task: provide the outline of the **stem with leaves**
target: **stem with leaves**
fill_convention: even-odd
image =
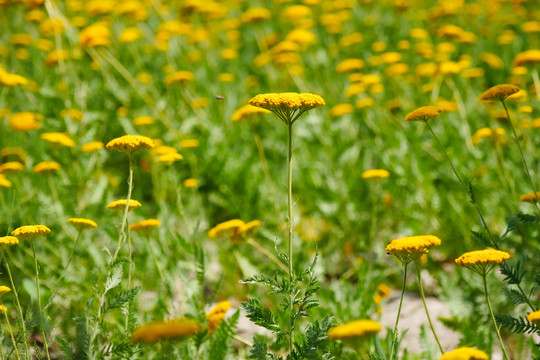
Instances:
[[[294,277],[293,270],[293,250],[292,211],[292,141],[292,123],[289,117],[288,130],[288,155],[287,159],[288,165],[288,259],[289,281],[292,290],[293,278]],[[292,351],[294,343],[294,319],[293,315],[294,307],[294,295],[291,290],[290,297],[290,309],[289,307],[290,315],[290,332],[289,339],[290,347],[289,351]]]

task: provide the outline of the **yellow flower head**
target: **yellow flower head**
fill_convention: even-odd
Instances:
[[[47,226],[41,225],[30,225],[28,226],[23,226],[16,229],[12,231],[11,235],[21,239],[33,240],[35,237],[40,236],[46,237],[51,231]]]
[[[165,321],[159,321],[148,323],[137,328],[132,335],[132,341],[137,342],[143,342],[154,343],[163,340],[182,340],[190,336],[198,333],[202,330],[202,326],[196,321],[189,319],[182,318],[180,319],[176,319]]]
[[[22,171],[24,169],[24,165],[20,162],[16,161],[11,161],[13,162],[7,162],[1,165],[0,166],[0,174],[2,173],[6,173]]]
[[[532,193],[525,194],[521,196],[520,197],[520,202],[530,202],[534,203],[539,201],[538,200],[540,197],[540,192],[535,192],[537,193],[532,192]]]
[[[521,66],[529,64],[536,63],[540,62],[540,50],[536,49],[532,49],[534,50],[528,50],[521,53],[517,54],[514,60],[514,65],[517,66]]]
[[[256,96],[249,101],[249,104],[255,106],[272,111],[287,125],[292,125],[297,118],[306,111],[325,105],[325,101],[320,96],[309,93],[269,93],[267,94],[260,94]]]
[[[8,188],[12,186],[12,184],[4,175],[0,173],[0,187],[4,187]]]
[[[339,117],[348,114],[352,113],[354,110],[354,106],[348,103],[341,103],[343,104],[338,104],[331,108],[329,112],[329,115],[333,117]]]
[[[108,204],[106,208],[119,211],[124,211],[126,207],[127,201],[126,199],[124,199],[120,200],[114,201]],[[130,199],[129,203],[129,207],[128,211],[132,211],[131,210],[142,206],[140,202],[136,200],[132,199]]]
[[[195,148],[199,146],[199,140],[195,139],[184,139],[186,140],[181,140],[179,143],[180,148]]]
[[[193,178],[188,178],[183,181],[183,185],[187,188],[192,188],[197,186],[198,184],[198,180]]]
[[[33,172],[38,173],[51,173],[53,172],[61,169],[61,165],[59,163],[52,161],[45,161],[39,163],[33,167]]]
[[[177,71],[165,77],[164,82],[165,84],[170,86],[171,85],[178,83],[185,83],[190,82],[194,80],[194,75],[192,72],[188,71]]]
[[[205,315],[208,320],[208,328],[209,332],[213,332],[225,317],[226,313],[231,306],[231,303],[228,301],[224,301],[219,303],[211,310]]]
[[[441,240],[437,237],[432,235],[421,235],[419,236],[413,236],[396,239],[391,241],[391,242],[386,248],[386,253],[396,256],[401,262],[406,263],[410,262],[412,260],[418,260],[423,255],[428,253],[431,246],[437,246],[441,244]]]
[[[361,175],[362,179],[383,179],[387,178],[391,175],[390,174],[387,170],[381,169],[372,169],[364,171]]]
[[[140,116],[133,119],[133,124],[136,126],[143,126],[152,125],[155,121],[153,117],[149,116]]]
[[[74,147],[75,143],[68,135],[64,133],[55,132],[51,132],[49,133],[43,133],[40,135],[41,139],[42,139],[50,143],[57,144],[68,147]]]
[[[355,58],[351,58],[353,59],[348,59],[344,60],[341,62],[336,66],[336,72],[339,73],[345,73],[362,69],[364,66],[364,61],[361,59]]]
[[[480,99],[485,101],[500,100],[502,101],[511,95],[519,92],[520,90],[518,86],[507,84],[500,84],[502,85],[497,85],[490,88],[480,95]]]
[[[438,360],[489,360],[488,355],[484,352],[480,350],[468,347],[461,347],[446,353]]]
[[[533,312],[532,312],[527,315],[527,319],[528,321],[533,323],[538,324],[540,323],[540,311],[535,311]]]
[[[430,117],[431,118],[437,117],[443,110],[441,107],[435,106],[425,106],[417,109],[413,111],[406,115],[405,120],[406,121],[428,121]]]
[[[130,230],[147,234],[161,225],[161,221],[156,219],[149,219],[131,224],[129,227]]]
[[[234,112],[231,117],[231,120],[236,122],[247,118],[251,118],[255,116],[255,115],[259,115],[271,113],[271,111],[261,108],[256,107],[249,104],[248,104],[241,107]]]
[[[5,147],[7,148],[3,148],[0,152],[1,157],[6,157],[12,155],[12,156],[16,156],[23,162],[25,161],[26,157],[26,152],[23,148],[19,147]]]
[[[486,139],[498,144],[506,144],[505,130],[501,128],[482,128],[477,130],[473,136],[472,141],[474,145],[478,145],[481,138],[482,139]]]
[[[5,305],[0,305],[0,314],[5,314],[7,311],[7,307],[3,306]]]
[[[238,232],[241,233],[254,232],[256,228],[260,227],[262,223],[260,220],[253,220],[246,223],[238,229]]]
[[[456,265],[467,267],[472,270],[480,274],[484,275],[491,270],[493,266],[509,259],[510,258],[510,254],[506,252],[498,250],[492,249],[486,249],[484,250],[480,250],[468,252],[455,259]]]
[[[172,153],[167,153],[159,156],[157,159],[158,163],[168,165],[170,165],[175,162],[181,160],[185,159],[182,155],[177,153],[171,152]]]
[[[234,231],[233,232],[233,237],[237,235],[239,231],[245,224],[242,220],[238,219],[233,219],[219,224],[209,230],[208,235],[210,238],[214,238],[221,234],[230,230]]]
[[[0,237],[0,252],[4,251],[7,247],[19,244],[19,241],[17,237],[13,236],[3,236],[5,237]]]
[[[361,337],[372,335],[377,333],[381,331],[382,327],[378,322],[371,320],[356,320],[330,329],[328,334],[328,338],[334,340]]]
[[[104,144],[101,142],[91,142],[84,144],[81,148],[81,150],[84,152],[92,152],[103,149],[104,148]]]
[[[84,218],[71,218],[66,221],[78,230],[78,231],[82,231],[86,229],[92,229],[97,228],[97,223],[92,220]]]
[[[19,131],[24,132],[32,130],[38,130],[41,126],[37,121],[37,117],[35,113],[29,112],[22,112],[20,113],[16,113],[12,115],[9,121],[9,126],[15,131]]]
[[[154,147],[154,143],[153,140],[145,136],[137,135],[125,135],[118,138],[111,140],[106,146],[107,149],[112,149],[129,154],[133,154],[133,152],[143,149],[149,149]]]
[[[111,34],[110,30],[105,23],[95,23],[83,29],[79,34],[79,39],[81,47],[85,48],[86,47],[109,46],[110,44],[109,38]]]
[[[3,286],[0,286],[0,297],[7,293],[11,291],[11,289],[9,287],[5,286],[1,285]]]

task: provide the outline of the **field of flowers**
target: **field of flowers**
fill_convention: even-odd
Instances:
[[[236,359],[507,360],[540,359],[540,165],[537,147],[540,141],[540,10],[537,0],[426,1],[390,0],[167,1],[159,0],[0,0],[0,358],[5,359]],[[423,317],[409,316],[413,301]],[[444,307],[446,316],[435,314],[433,304]]]

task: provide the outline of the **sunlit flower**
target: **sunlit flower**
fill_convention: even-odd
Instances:
[[[137,135],[125,135],[118,138],[111,140],[106,146],[107,149],[112,149],[129,154],[131,154],[136,151],[144,149],[149,149],[154,147],[154,142],[149,138],[145,136]]]
[[[355,71],[362,69],[364,66],[364,62],[362,59],[354,58],[352,59],[348,59],[344,60],[337,65],[336,68],[336,72],[340,73],[344,73],[348,72]]]
[[[43,133],[40,135],[41,139],[42,139],[50,143],[57,144],[68,147],[74,147],[75,143],[68,135],[64,133],[55,132],[51,132],[49,133]]]
[[[412,260],[416,261],[424,254],[428,253],[430,247],[440,245],[441,241],[438,237],[431,235],[421,235],[419,236],[413,236],[396,239],[391,241],[391,242],[386,248],[386,252],[391,255],[393,255],[399,260],[404,263],[408,263]]]
[[[267,94],[260,94],[256,96],[249,101],[249,104],[272,111],[287,125],[291,125],[303,112],[325,105],[324,101],[320,96],[308,93],[269,93]]]
[[[195,139],[184,139],[186,140],[181,140],[179,143],[180,148],[186,149],[189,148],[195,148],[199,146],[199,140]]]
[[[477,130],[473,136],[472,139],[473,144],[477,145],[481,139],[486,139],[498,144],[502,144],[506,143],[505,129],[500,128],[482,128]]]
[[[175,162],[178,161],[183,160],[184,158],[181,154],[172,152],[168,153],[158,156],[157,161],[158,163],[163,164],[170,165]]]
[[[126,207],[127,202],[126,198],[121,200],[113,201],[107,205],[107,208],[114,210],[120,211],[124,211]],[[129,203],[129,207],[128,211],[132,211],[131,210],[142,206],[142,205],[139,201],[132,199],[130,199]]]
[[[129,28],[125,28],[118,38],[119,42],[126,43],[130,43],[140,39],[143,37],[141,30],[135,27],[127,27]]]
[[[211,310],[205,315],[208,321],[208,328],[209,332],[213,332],[217,328],[224,318],[228,310],[231,306],[231,303],[228,301],[224,301],[219,303]]]
[[[129,227],[130,230],[137,232],[145,233],[145,234],[149,233],[160,226],[161,225],[161,221],[156,219],[149,219],[131,224]]]
[[[87,27],[82,30],[79,34],[79,40],[81,47],[85,48],[86,47],[110,46],[110,40],[109,40],[111,33],[109,29],[105,23],[98,22]]]
[[[41,236],[46,237],[51,231],[47,226],[41,225],[26,225],[28,226],[23,226],[16,229],[10,234],[20,239],[31,240],[35,239],[37,236]]]
[[[192,178],[188,178],[183,181],[183,186],[187,188],[192,188],[197,186],[198,184],[198,183],[197,179]]]
[[[41,126],[37,121],[37,117],[35,113],[29,112],[23,112],[19,113],[16,113],[11,116],[9,121],[9,125],[13,130],[18,131],[27,131],[39,129]]]
[[[232,114],[231,119],[233,121],[239,121],[243,119],[251,117],[258,114],[267,114],[272,112],[268,110],[261,108],[248,104],[243,106],[238,109]]]
[[[537,193],[531,192],[533,193],[528,193],[523,195],[519,197],[520,202],[538,202],[538,200],[540,197],[540,192],[535,192]]]
[[[136,126],[145,126],[153,124],[155,121],[153,117],[149,116],[140,116],[133,119],[133,124]]]
[[[391,175],[390,174],[387,170],[381,169],[372,169],[364,171],[361,175],[362,179],[383,179],[387,178]]]
[[[1,286],[0,287],[0,297],[1,297],[5,294],[11,291],[12,290],[8,287],[3,285]]]
[[[489,360],[489,356],[483,351],[476,349],[468,347],[461,347],[441,355],[443,356],[438,360]]]
[[[19,244],[19,241],[17,237],[13,236],[3,236],[5,237],[0,237],[0,252],[4,251],[7,247]]]
[[[59,163],[52,161],[44,161],[39,163],[33,167],[33,172],[38,173],[51,173],[57,171],[61,169],[61,165]]]
[[[442,108],[435,106],[425,106],[417,109],[413,111],[406,115],[405,120],[406,121],[427,121],[431,118],[436,117],[442,112]]]
[[[518,93],[520,89],[517,86],[508,84],[503,84],[501,85],[497,85],[490,88],[480,95],[480,99],[485,101],[498,100],[503,100],[513,94]]]
[[[71,218],[66,221],[78,230],[78,231],[82,231],[88,229],[92,229],[97,228],[97,223],[92,220],[84,218]]]
[[[245,224],[242,220],[238,219],[233,219],[219,224],[209,230],[208,235],[210,238],[214,238],[223,233],[232,230],[233,234],[237,234],[239,231]]]
[[[519,66],[531,64],[540,62],[540,50],[536,49],[532,49],[534,50],[528,50],[517,54],[514,60],[514,66]]]
[[[7,162],[3,164],[0,165],[0,174],[6,173],[17,172],[21,171],[24,169],[24,165],[20,162],[16,161],[11,161],[13,162]]]
[[[0,305],[0,314],[4,314],[7,313],[7,307],[3,305]]]
[[[245,11],[241,16],[242,22],[247,23],[251,23],[260,22],[271,19],[271,13],[268,9],[264,8],[250,8]]]
[[[101,142],[91,142],[84,144],[81,148],[81,150],[84,152],[92,152],[103,149],[104,148],[104,144]]]
[[[335,117],[339,117],[348,114],[352,113],[354,110],[354,106],[348,103],[342,103],[344,104],[340,104],[336,105],[330,109],[329,114],[330,116]]]
[[[510,254],[504,251],[497,250],[493,249],[487,249],[483,250],[480,250],[468,252],[455,259],[456,265],[467,267],[476,272],[483,274],[489,271],[493,266],[509,259],[510,258]]]
[[[60,115],[64,118],[69,117],[74,120],[78,120],[79,121],[83,119],[84,115],[80,110],[74,109],[63,109],[60,113]]]
[[[330,339],[335,340],[352,338],[368,336],[378,333],[382,330],[382,326],[378,322],[371,320],[357,320],[333,328],[329,330],[328,337]]]
[[[527,319],[528,321],[536,324],[540,323],[540,311],[536,311],[532,312],[527,315]]]
[[[185,83],[190,82],[194,80],[194,75],[192,72],[188,71],[177,71],[165,77],[164,82],[167,85],[172,85],[176,83]]]
[[[202,330],[202,326],[194,320],[182,318],[184,319],[176,319],[165,321],[157,321],[142,325],[135,330],[132,336],[132,341],[137,342],[146,342],[153,343],[162,340],[182,340],[190,336],[198,333]]]

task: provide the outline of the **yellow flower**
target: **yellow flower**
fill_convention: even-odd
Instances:
[[[428,248],[432,246],[437,246],[441,244],[441,240],[437,237],[432,235],[421,235],[419,236],[413,236],[396,239],[391,241],[391,242],[386,248],[386,253],[396,256],[397,259],[404,263],[408,263],[412,260],[416,261],[420,259],[421,256],[429,252]]]
[[[156,219],[149,219],[134,223],[129,226],[129,229],[138,232],[145,233],[149,233],[161,225],[161,221]]]
[[[378,294],[383,298],[390,296],[391,292],[391,289],[386,284],[382,283],[378,285]]]
[[[60,115],[64,118],[66,118],[68,115],[71,119],[76,120],[82,120],[84,115],[80,110],[74,109],[63,109],[60,113]]]
[[[348,103],[344,103],[342,104],[338,104],[331,108],[329,112],[330,116],[335,117],[339,117],[348,114],[352,113],[354,110],[354,106]]]
[[[457,265],[466,267],[478,265],[498,264],[510,258],[510,254],[506,252],[498,250],[492,249],[486,249],[484,250],[480,250],[468,252],[455,259]]]
[[[132,336],[132,341],[137,342],[146,342],[153,343],[162,340],[181,340],[198,333],[202,330],[202,326],[197,322],[193,320],[183,318],[181,319],[176,319],[165,321],[157,321],[142,325],[135,330]]]
[[[501,101],[505,99],[509,96],[513,94],[518,93],[520,89],[517,86],[508,84],[500,84],[502,85],[497,85],[490,88],[480,95],[480,99],[486,101],[497,100],[501,100]]]
[[[417,109],[413,111],[406,115],[405,120],[406,121],[428,121],[430,117],[431,118],[437,117],[443,110],[440,107],[436,106],[425,106]]]
[[[62,61],[66,61],[69,55],[68,51],[63,49],[61,50],[55,50],[49,53],[45,58],[45,63],[47,66],[51,66]]]
[[[176,153],[179,151],[175,148],[170,146],[160,145],[155,147],[151,150],[151,154],[154,156],[158,156],[172,153]]]
[[[26,158],[26,152],[23,148],[19,147],[5,147],[7,148],[3,148],[0,152],[1,157],[6,157],[12,155],[16,156],[21,160],[24,162]]]
[[[55,144],[57,144],[68,147],[74,147],[75,143],[69,136],[64,133],[55,132],[52,132],[48,133],[41,133],[40,138],[48,142]]]
[[[143,37],[142,31],[135,27],[127,27],[129,28],[125,28],[118,38],[119,42],[126,43],[130,43],[140,39]]]
[[[133,124],[136,126],[145,126],[150,125],[154,123],[154,118],[150,116],[140,116],[134,119],[133,120]]]
[[[180,148],[195,148],[199,146],[199,140],[195,139],[184,139],[186,140],[181,140],[179,143]]]
[[[149,138],[145,136],[137,135],[125,135],[118,138],[111,140],[106,146],[107,149],[112,149],[129,154],[133,154],[133,152],[143,149],[149,149],[154,147],[154,142]]]
[[[271,111],[248,104],[243,106],[238,109],[232,114],[231,119],[233,121],[239,121],[243,119],[249,118],[259,114],[266,114],[271,113]]]
[[[19,244],[19,241],[17,237],[13,236],[3,236],[5,237],[0,237],[0,252],[4,251],[7,247]]]
[[[39,129],[41,126],[37,121],[37,117],[35,113],[29,112],[22,112],[20,113],[16,113],[12,115],[9,121],[9,126],[15,131],[27,131]]]
[[[28,79],[27,79],[20,75],[12,73],[9,73],[3,69],[0,64],[0,84],[11,87],[19,86],[28,84]]]
[[[13,162],[7,162],[1,165],[0,166],[0,174],[5,173],[22,171],[24,169],[24,165],[20,162],[16,161],[11,161]]]
[[[346,339],[351,338],[362,337],[372,335],[377,333],[381,331],[382,327],[378,322],[371,320],[356,320],[330,329],[328,334],[328,338],[333,340],[340,339]]]
[[[224,318],[226,313],[231,306],[231,303],[228,301],[224,301],[219,303],[210,311],[205,315],[208,320],[208,328],[209,332],[213,332],[221,322]]]
[[[538,198],[540,198],[540,192],[535,192],[537,193],[531,192],[533,193],[528,193],[523,195],[519,197],[520,202],[530,202],[534,203],[538,201]]]
[[[514,66],[519,66],[540,62],[540,50],[536,49],[532,49],[534,50],[528,50],[521,53],[517,54],[514,60]]]
[[[361,175],[362,179],[383,179],[387,178],[391,175],[390,174],[387,170],[381,169],[372,169],[364,171]]]
[[[84,152],[92,152],[103,149],[104,148],[104,144],[101,142],[91,142],[84,144],[81,148],[81,150]]]
[[[446,353],[438,360],[489,360],[488,355],[484,352],[480,350],[468,347],[461,347]]]
[[[535,311],[531,313],[530,312],[527,316],[527,320],[530,322],[535,323],[540,323],[540,311]]]
[[[197,179],[192,178],[188,178],[183,181],[183,185],[187,188],[192,188],[197,186],[198,184],[198,183]]]
[[[222,73],[218,75],[217,80],[220,82],[232,82],[236,79],[235,78],[234,74],[230,73]]]
[[[268,9],[264,8],[251,8],[247,10],[241,15],[242,22],[247,23],[253,23],[268,20],[271,18],[271,13]]]
[[[165,77],[164,82],[167,85],[172,85],[176,83],[185,83],[193,81],[194,77],[193,73],[189,71],[177,71]]]
[[[110,46],[109,38],[111,34],[109,29],[106,24],[98,22],[87,27],[82,30],[79,34],[79,39],[81,47],[86,48],[84,47]]]
[[[10,234],[20,239],[24,239],[33,240],[35,237],[40,236],[46,237],[51,231],[47,226],[41,225],[30,225],[26,226],[23,226],[16,229]]]
[[[245,224],[242,220],[238,219],[233,219],[219,224],[209,230],[208,235],[210,238],[214,238],[218,236],[220,234],[229,230],[233,230],[233,235],[234,237]]]
[[[84,218],[71,218],[66,221],[74,227],[79,231],[84,231],[82,230],[97,228],[97,223],[92,220]]]
[[[4,187],[8,188],[12,186],[12,183],[2,174],[0,174],[0,187]]]
[[[260,94],[256,96],[249,101],[249,104],[272,111],[288,126],[292,125],[297,118],[306,111],[325,105],[324,101],[320,96],[309,93],[270,93],[266,94]]]
[[[185,159],[184,158],[181,154],[170,152],[172,153],[167,153],[159,156],[157,159],[158,163],[163,164],[170,165],[175,162],[181,160]]]
[[[250,231],[252,231],[261,225],[263,223],[259,220],[253,220],[247,223],[246,223],[238,229],[238,233],[244,233]]]
[[[120,200],[114,201],[108,204],[106,208],[119,211],[124,211],[126,207],[127,201],[126,199],[124,199]],[[131,210],[142,206],[140,202],[136,200],[132,199],[130,199],[128,211],[132,211]]]
[[[480,139],[484,139],[493,141],[495,143],[502,144],[506,143],[505,130],[501,128],[495,128],[497,129],[489,128],[482,128],[477,130],[473,136],[472,139],[473,144],[475,145],[479,144]]]
[[[339,73],[343,73],[360,70],[364,67],[364,61],[361,59],[355,58],[351,58],[353,59],[348,59],[344,60],[337,65],[336,68],[336,72]]]
[[[33,167],[33,172],[38,173],[51,173],[53,172],[61,169],[61,165],[59,163],[52,161],[44,161],[39,163]]]
[[[11,289],[9,287],[5,286],[1,285],[3,286],[0,286],[0,297],[1,297],[5,294],[11,291]]]
[[[0,305],[0,314],[5,314],[7,311],[7,307],[3,306],[5,305]]]

